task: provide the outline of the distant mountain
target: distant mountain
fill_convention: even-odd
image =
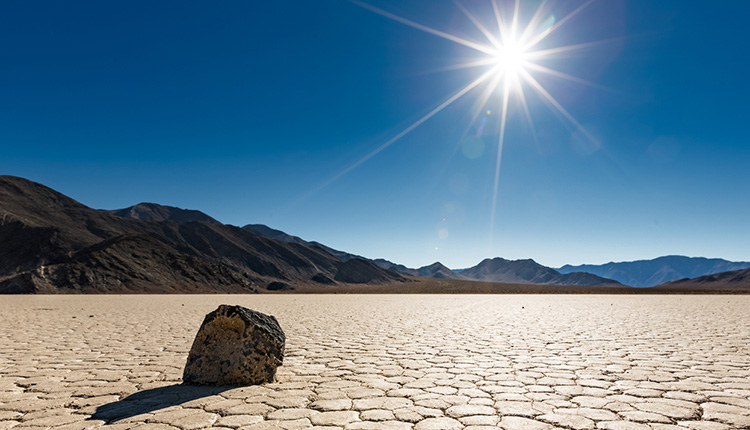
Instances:
[[[707,275],[702,276],[691,279],[683,279],[671,281],[659,285],[655,288],[681,289],[704,290],[727,291],[750,291],[750,269],[730,271]]]
[[[194,221],[220,224],[218,221],[202,212],[195,210],[191,210],[151,203],[139,203],[139,204],[123,209],[107,211],[119,217],[135,220],[148,221],[165,221],[169,220],[183,222],[189,222]]]
[[[248,224],[243,228],[274,239],[290,243],[296,243],[321,249],[345,261],[355,258],[367,260],[385,270],[398,275],[405,276],[461,280],[470,280],[529,284],[533,283],[544,284],[583,286],[622,286],[618,282],[587,273],[573,273],[564,275],[548,267],[540,265],[532,260],[509,261],[501,258],[487,259],[476,266],[468,269],[452,270],[438,262],[416,269],[411,268],[383,259],[370,260],[360,256],[333,249],[317,242],[309,242],[297,237],[261,224]]]
[[[382,283],[403,281],[402,277],[364,260],[350,264],[317,247],[274,240],[240,228],[219,223],[212,219],[201,221],[179,221],[170,218],[186,215],[203,218],[196,212],[150,204],[147,211],[125,211],[122,217],[106,211],[92,209],[43,185],[12,176],[0,176],[0,293],[107,292],[115,293],[192,292],[254,292],[277,281],[293,285],[344,283]],[[146,221],[132,218],[142,217],[167,219]]]
[[[416,269],[417,276],[424,277],[443,279],[456,279],[465,280],[470,279],[465,276],[459,274],[448,268],[439,262],[436,262],[431,265]]]
[[[577,286],[622,286],[619,282],[587,273],[574,273],[562,274],[551,268],[541,265],[530,259],[522,260],[508,260],[501,258],[495,258],[484,260],[474,267],[462,270],[458,273],[466,279],[493,282],[532,284],[570,285]]]
[[[625,262],[612,262],[601,265],[581,265],[575,266],[567,265],[557,270],[561,273],[585,272],[616,280],[624,284],[636,287],[648,287],[658,285],[669,281],[687,278],[693,278],[705,275],[750,268],[750,262],[733,262],[721,259],[714,259],[679,256],[665,256],[654,259]]]

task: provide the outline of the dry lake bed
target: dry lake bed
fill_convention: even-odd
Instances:
[[[509,429],[713,430],[750,428],[750,296],[426,295],[274,295],[174,296],[0,296],[0,428],[114,428],[162,429],[225,428],[260,429]],[[276,383],[245,388],[204,388],[179,385],[188,350],[204,316],[222,303],[242,305],[277,317],[287,336],[287,354]]]

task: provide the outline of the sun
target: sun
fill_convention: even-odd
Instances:
[[[541,73],[585,85],[598,86],[592,83],[542,65],[548,59],[597,44],[596,42],[539,49],[540,41],[553,41],[555,32],[596,0],[580,0],[581,4],[568,14],[559,19],[550,11],[548,1],[541,1],[526,22],[521,23],[521,0],[487,0],[487,9],[482,11],[481,16],[494,18],[489,28],[459,1],[455,0],[456,5],[486,40],[480,41],[470,40],[445,31],[435,29],[397,15],[360,0],[347,0],[352,3],[392,20],[472,49],[480,53],[478,59],[467,63],[457,64],[449,69],[483,69],[479,76],[441,102],[432,110],[308,194],[311,195],[347,174],[394,143],[444,109],[469,93],[481,89],[474,107],[473,117],[476,121],[486,110],[491,98],[499,98],[499,132],[491,210],[490,239],[492,234],[496,212],[500,166],[509,109],[511,109],[511,93],[516,94],[519,107],[525,115],[535,139],[536,133],[524,89],[529,89],[540,97],[546,104],[571,123],[581,135],[597,144],[597,140],[573,117],[533,75]]]
[[[526,66],[528,62],[528,58],[527,53],[523,46],[515,40],[511,40],[499,47],[493,58],[497,67],[496,72],[501,78],[507,79],[511,83],[510,88],[517,88],[521,83],[519,77],[526,72]]]

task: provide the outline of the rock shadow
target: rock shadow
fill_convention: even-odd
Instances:
[[[146,414],[162,409],[178,405],[202,398],[220,394],[225,391],[237,388],[232,386],[204,386],[180,384],[176,384],[137,392],[117,401],[99,406],[89,420],[102,420],[108,423],[112,423],[139,415]]]

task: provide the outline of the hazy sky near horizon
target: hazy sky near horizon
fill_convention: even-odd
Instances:
[[[598,0],[563,21],[585,1],[549,1],[543,15],[545,25],[560,24],[538,46],[545,49],[596,42],[581,49],[539,59],[539,64],[591,83],[587,84],[538,71],[529,72],[578,124],[572,122],[529,85],[522,86],[533,125],[529,124],[516,89],[510,94],[494,214],[492,219],[502,99],[499,88],[483,104],[481,84],[373,156],[369,155],[492,67],[455,68],[485,54],[344,0],[313,1],[13,2],[0,3],[0,173],[24,177],[44,184],[97,209],[117,209],[145,201],[200,210],[230,225],[260,223],[345,251],[417,267],[440,261],[452,268],[470,267],[486,257],[531,258],[548,266],[643,259],[672,254],[750,261],[750,138],[747,30],[750,1]],[[444,33],[487,45],[487,40],[453,1],[368,0],[367,4]],[[460,3],[494,34],[498,33],[490,0],[464,0]],[[523,0],[519,27],[527,23],[540,2]],[[499,0],[502,17],[509,20],[512,3]]]

